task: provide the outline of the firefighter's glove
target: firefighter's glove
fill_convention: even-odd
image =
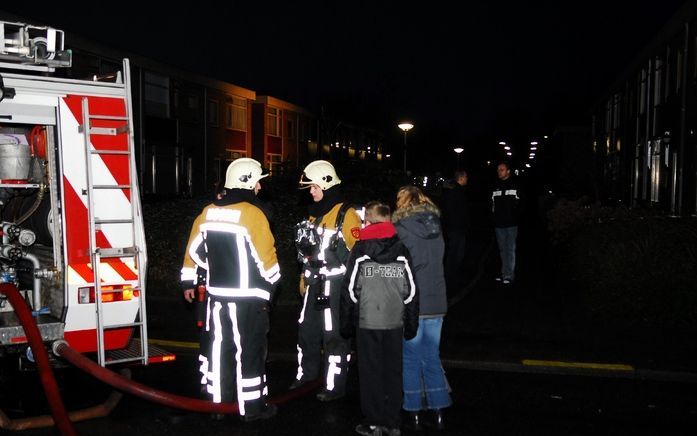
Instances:
[[[300,293],[301,297],[304,297],[306,292],[307,292],[307,287],[305,284],[303,276],[301,274],[299,281],[299,295]]]

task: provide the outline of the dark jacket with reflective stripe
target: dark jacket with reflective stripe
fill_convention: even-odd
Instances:
[[[193,287],[197,266],[206,271],[207,289],[210,294],[227,297],[256,297],[270,300],[273,288],[280,278],[280,272],[274,242],[266,216],[260,208],[246,201],[229,204],[212,204],[206,207],[196,219],[192,227],[184,259],[181,278],[184,288]]]
[[[493,222],[495,227],[510,227],[518,225],[520,213],[520,203],[522,195],[519,185],[513,176],[505,180],[500,180],[492,192],[492,202]]]
[[[347,262],[347,272],[342,290],[341,313],[341,333],[347,336],[352,324],[363,329],[385,330],[398,328],[404,326],[404,337],[409,339],[415,336],[418,326],[418,295],[411,268],[409,252],[398,238],[393,225],[389,222],[370,225],[361,231],[360,239],[353,248]]]

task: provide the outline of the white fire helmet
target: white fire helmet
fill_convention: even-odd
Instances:
[[[319,186],[323,191],[341,183],[341,181],[337,175],[333,166],[330,162],[323,160],[316,160],[307,165],[304,170],[300,180],[300,188],[307,188],[314,184]]]
[[[238,158],[229,165],[226,172],[226,178],[224,187],[228,189],[242,189],[253,190],[259,180],[269,175],[263,173],[263,168],[259,162],[250,158]]]

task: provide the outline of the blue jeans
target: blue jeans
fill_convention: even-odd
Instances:
[[[495,229],[496,237],[499,249],[501,262],[501,275],[502,279],[508,279],[512,281],[514,277],[516,257],[516,243],[518,228],[516,225],[511,227],[496,227]]]
[[[403,387],[404,395],[403,410],[413,412],[425,409],[440,409],[451,405],[452,401],[449,394],[448,387],[440,360],[439,349],[443,317],[432,318],[420,318],[417,334],[413,339],[404,342],[403,353]],[[422,402],[425,396],[426,403]]]

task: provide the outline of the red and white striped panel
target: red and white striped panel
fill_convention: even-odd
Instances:
[[[89,249],[89,237],[85,140],[79,127],[83,125],[83,98],[87,99],[90,116],[126,117],[126,99],[88,96],[70,95],[59,100],[61,131],[65,228],[68,274],[68,285],[79,285],[93,282],[94,278]],[[90,154],[93,185],[130,185],[129,155]],[[94,189],[94,217],[102,219],[131,219],[131,189]],[[104,260],[100,268],[101,283],[121,283],[136,280],[138,272],[132,258]],[[96,242],[98,247],[128,247],[134,245],[131,224],[105,224],[96,234]],[[90,147],[94,150],[128,150],[128,131],[113,136],[92,134],[90,138]],[[129,122],[121,120],[101,120],[94,117],[91,121],[92,127],[126,127]]]

